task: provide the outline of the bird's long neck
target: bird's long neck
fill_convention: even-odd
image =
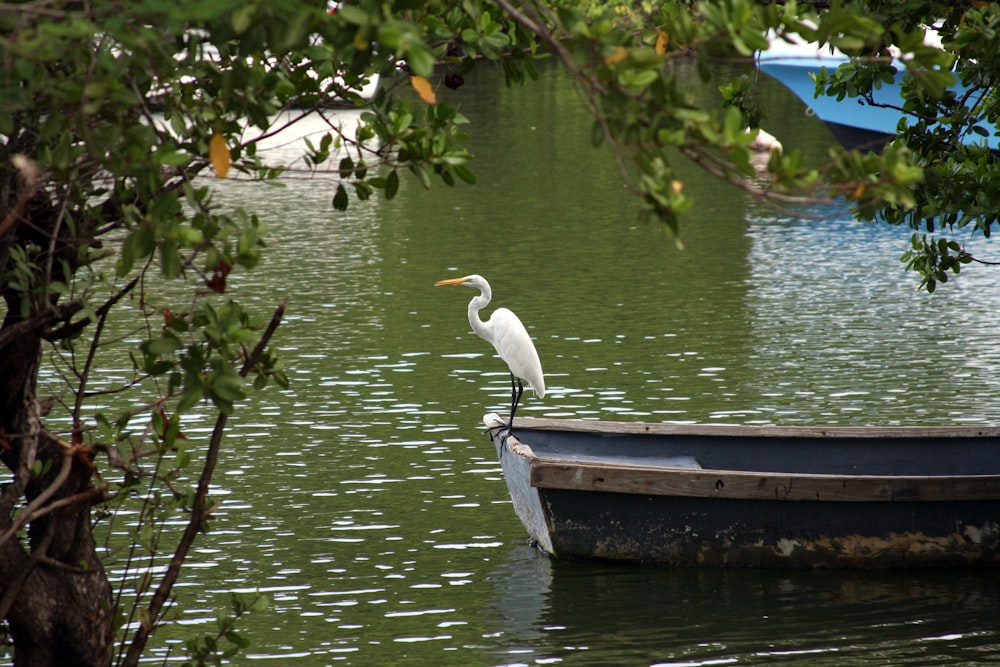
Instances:
[[[487,306],[491,300],[491,293],[488,287],[486,288],[481,288],[480,294],[472,299],[469,303],[468,308],[468,318],[474,332],[481,337],[492,342],[492,331],[489,320],[484,322],[479,315],[479,311]]]

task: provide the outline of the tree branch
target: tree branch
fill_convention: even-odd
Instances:
[[[137,276],[103,304],[97,311],[98,321],[79,380],[72,415],[73,425],[72,442],[77,443],[82,440],[81,435],[80,416],[90,372],[110,310],[118,301],[133,290],[138,283],[139,278]]]
[[[61,499],[53,502],[34,512],[26,520],[33,521],[38,518],[46,515],[60,508],[83,502],[88,502],[97,497],[101,496],[109,487],[109,483],[106,482],[100,486],[92,487],[86,490]]]
[[[75,301],[58,305],[55,309],[50,309],[40,312],[28,318],[7,326],[0,330],[0,351],[12,342],[24,336],[44,330],[56,322],[63,321],[82,309],[82,303]]]
[[[205,457],[205,461],[192,504],[191,515],[165,573],[150,602],[145,620],[141,622],[122,662],[123,667],[136,667],[150,635],[162,613],[188,554],[198,534],[204,530],[205,521],[211,510],[207,505],[208,490],[217,462],[223,436],[229,415],[219,412]],[[245,361],[239,373],[244,378],[257,363],[283,318],[287,303],[287,297],[276,309],[269,324],[255,348]]]
[[[38,189],[38,183],[40,176],[37,166],[28,158],[21,154],[15,154],[10,160],[18,171],[22,182],[23,190],[19,195],[14,206],[0,223],[0,236],[6,234],[23,216],[27,204],[34,196]]]
[[[4,543],[25,525],[33,519],[35,513],[65,482],[69,475],[72,466],[74,454],[78,451],[78,447],[72,446],[56,438],[56,440],[63,448],[63,459],[61,468],[57,476],[18,516],[7,531],[0,536],[0,546]]]

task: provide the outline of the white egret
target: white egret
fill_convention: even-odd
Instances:
[[[512,432],[514,415],[523,393],[522,379],[526,381],[531,389],[542,399],[546,393],[543,372],[537,352],[530,336],[520,319],[508,308],[497,308],[486,322],[482,321],[477,313],[490,303],[492,295],[491,288],[486,279],[479,275],[474,274],[458,278],[439,281],[434,286],[461,285],[480,289],[480,294],[472,299],[468,306],[468,318],[474,332],[479,336],[493,345],[500,357],[506,362],[511,374],[511,408],[507,429],[508,433]]]
[[[754,137],[748,145],[751,150],[762,153],[783,152],[783,147],[780,141],[773,135],[767,132],[762,129],[758,128]],[[745,129],[745,134],[751,134],[755,131],[749,127]]]

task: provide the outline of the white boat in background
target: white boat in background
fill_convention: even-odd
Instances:
[[[345,81],[339,76],[323,82],[325,90],[329,91],[327,103],[319,106],[342,108],[354,108],[365,105],[373,100],[380,84],[380,76],[376,74],[370,74],[362,86],[348,89],[350,95],[358,97],[346,97],[334,91],[346,90]]]

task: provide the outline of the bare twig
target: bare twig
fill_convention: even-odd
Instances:
[[[109,487],[109,483],[105,483],[99,486],[95,486],[80,492],[53,502],[27,516],[27,521],[33,521],[58,509],[75,504],[80,503],[89,502],[96,498],[101,496]]]
[[[779,202],[787,204],[829,204],[833,201],[828,197],[806,197],[802,195],[788,195],[770,190],[762,191],[754,187],[751,182],[728,171],[726,167],[731,168],[731,164],[707,152],[690,147],[686,147],[680,150],[685,156],[705,171],[720,180],[729,183],[746,192],[756,199],[761,200],[768,204]]]
[[[26,524],[32,520],[33,516],[38,510],[62,485],[68,477],[71,469],[74,455],[78,448],[57,440],[63,447],[63,459],[61,468],[55,479],[35,498],[27,506],[12,523],[11,527],[0,536],[0,546],[4,543]]]
[[[148,640],[170,597],[172,589],[179,576],[180,570],[198,534],[204,530],[205,521],[213,509],[207,506],[208,491],[217,463],[222,440],[228,420],[228,414],[220,413],[217,418],[205,457],[205,461],[196,489],[191,510],[191,516],[180,539],[159,585],[150,601],[144,621],[140,623],[122,663],[126,667],[136,667]],[[257,345],[245,361],[239,373],[245,377],[258,362],[283,317],[287,303],[287,297],[277,308]]]
[[[97,311],[98,321],[95,330],[82,371],[79,375],[79,382],[76,392],[76,398],[72,413],[73,427],[73,443],[79,442],[80,434],[80,416],[84,399],[90,371],[98,348],[108,315],[115,304],[134,289],[138,283],[137,276],[103,304]]]

